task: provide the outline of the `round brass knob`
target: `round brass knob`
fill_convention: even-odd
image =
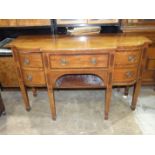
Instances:
[[[65,59],[61,59],[61,64],[63,65],[65,65],[69,62]]]
[[[133,77],[133,72],[129,71],[125,73],[126,77],[129,78]]]
[[[136,58],[135,56],[131,55],[129,56],[128,57],[128,61],[131,62],[135,62]]]
[[[32,75],[28,75],[27,78],[28,81],[32,81]]]
[[[26,58],[24,60],[24,64],[27,65],[30,63],[30,60]]]
[[[91,61],[91,63],[95,65],[97,62],[96,58],[92,58]]]

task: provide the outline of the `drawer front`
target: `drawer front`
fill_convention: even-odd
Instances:
[[[129,65],[133,66],[137,66],[138,62],[139,64],[140,55],[140,51],[134,52],[127,52],[123,51],[125,52],[116,52],[115,61],[115,67],[120,67],[126,65],[131,66]]]
[[[119,83],[134,82],[132,81],[136,80],[137,73],[137,69],[133,69],[135,68],[131,69],[115,69],[114,72],[113,78],[114,76],[113,81],[113,83]]]
[[[147,61],[147,65],[146,66],[147,70],[154,70],[155,72],[155,59],[148,59]]]
[[[43,68],[42,55],[39,53],[20,53],[20,59],[22,67],[26,67],[39,68]]]
[[[45,76],[43,71],[39,71],[31,70],[32,71],[27,70],[23,70],[23,74],[25,83],[27,86],[41,86],[45,85],[46,81],[45,83]]]
[[[90,54],[75,55],[71,55],[67,54],[69,55],[51,55],[50,58],[50,62],[51,68],[55,69],[64,68],[94,68],[92,67],[104,68],[108,67],[108,59],[109,55],[107,54],[97,54],[93,55],[93,54],[88,55]]]
[[[151,83],[155,83],[155,71],[150,71],[148,70],[144,72],[142,78],[142,82],[146,83],[144,82],[148,83],[146,82]]]

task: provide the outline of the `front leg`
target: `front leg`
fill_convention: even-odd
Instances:
[[[111,98],[112,92],[112,86],[108,88],[106,88],[105,93],[105,118],[104,116],[105,120],[108,120],[108,118],[110,107]]]
[[[50,107],[53,121],[54,120],[56,120],[56,110],[55,105],[54,92],[53,88],[46,88],[48,89],[48,94],[50,103]]]
[[[134,110],[135,110],[138,98],[140,92],[141,86],[141,80],[139,80],[139,82],[138,80],[136,84],[135,84],[132,98],[131,109]]]

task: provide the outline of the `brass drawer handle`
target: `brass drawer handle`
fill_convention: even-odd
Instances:
[[[126,77],[129,78],[133,77],[134,73],[133,75],[133,72],[129,71],[125,73]]]
[[[95,65],[97,62],[96,58],[92,58],[91,61],[91,63]]]
[[[65,59],[61,59],[61,61],[60,61],[62,65],[64,65],[68,64],[68,61]]]
[[[129,56],[128,57],[128,61],[131,62],[135,62],[136,60],[136,56],[131,55]]]
[[[32,75],[28,75],[27,78],[28,81],[32,81]]]
[[[30,64],[30,60],[26,58],[24,60],[24,64],[26,65]]]

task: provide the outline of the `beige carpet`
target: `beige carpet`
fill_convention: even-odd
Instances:
[[[38,90],[38,97],[33,97],[31,91],[29,91],[30,102],[32,106],[32,110],[29,112],[24,111],[23,101],[21,95],[19,91],[3,91],[2,95],[6,108],[7,115],[0,118],[0,134],[62,134],[122,134],[142,134],[134,116],[134,112],[131,111],[127,100],[122,100],[122,96],[121,93],[117,93],[114,88],[113,94],[110,113],[108,122],[104,120],[104,95],[105,95],[103,90],[79,90],[59,91],[55,91],[56,100],[57,116],[57,121],[52,121],[50,113],[49,104],[48,98],[46,90]]]

